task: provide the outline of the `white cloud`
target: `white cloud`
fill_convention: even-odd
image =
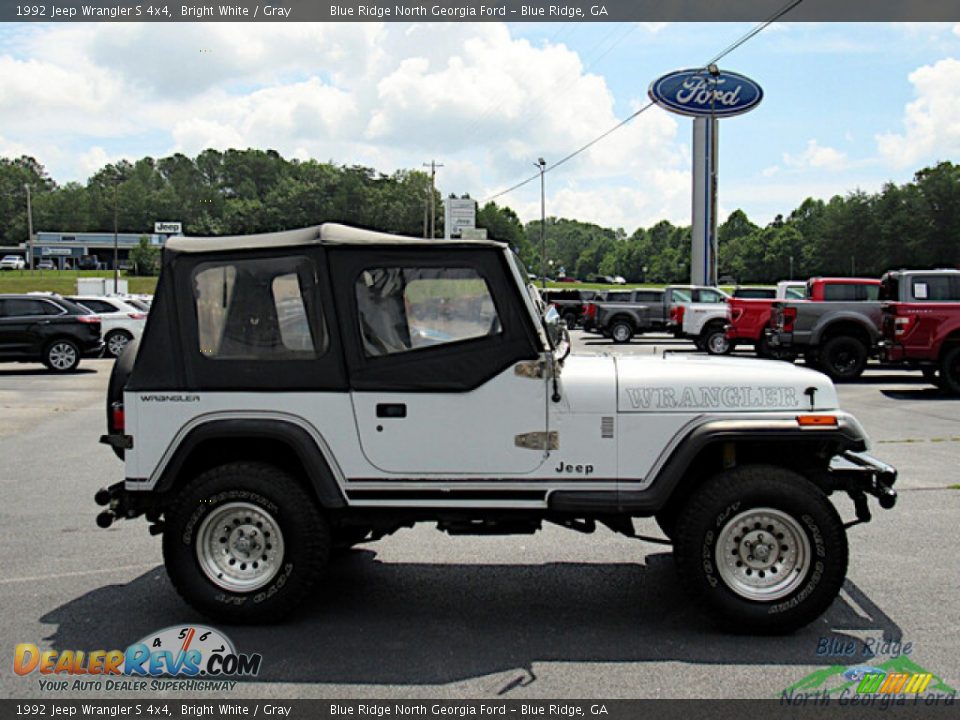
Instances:
[[[910,74],[909,80],[914,87],[916,99],[907,104],[904,113],[904,133],[877,134],[876,139],[880,154],[895,167],[904,168],[926,160],[932,160],[955,156],[960,150],[960,61],[953,58],[946,58],[933,64],[921,67]]]
[[[431,157],[445,163],[437,181],[442,192],[470,193],[481,199],[533,172],[532,162],[541,155],[551,164],[619,123],[615,99],[604,77],[589,71],[587,61],[565,45],[515,38],[507,25],[495,23],[426,25],[358,23],[256,25],[191,23],[176,25],[101,24],[53,25],[25,30],[0,58],[0,134],[33,149],[58,181],[84,179],[123,150],[128,155],[196,154],[205,148],[273,148],[285,156],[373,166],[382,171],[418,167]],[[654,108],[552,173],[547,186],[551,212],[629,228],[665,217],[680,220],[689,215],[689,149],[677,139],[678,118]],[[539,216],[538,192],[535,212],[525,213],[525,193],[501,198],[526,217]],[[618,100],[636,110],[644,98],[633,99]],[[652,35],[664,26],[643,26]],[[14,147],[8,139],[0,151]]]
[[[783,158],[784,165],[796,169],[817,169],[835,171],[846,169],[849,165],[846,154],[827,146],[822,146],[814,139],[808,141],[806,149],[802,153],[796,154],[784,153]]]

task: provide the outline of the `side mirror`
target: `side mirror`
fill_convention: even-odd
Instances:
[[[569,354],[571,350],[570,338],[566,324],[561,317],[555,306],[550,305],[547,310],[544,316],[544,323],[549,341],[553,349],[557,352],[557,356],[559,360],[565,359]]]

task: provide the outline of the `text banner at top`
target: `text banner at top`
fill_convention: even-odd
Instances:
[[[574,0],[553,3],[510,0],[449,0],[420,2],[409,0],[392,0],[385,2],[346,0],[235,0],[219,3],[124,0],[38,0],[31,2],[0,0],[0,22],[197,22],[316,22],[320,21],[425,22],[632,22],[723,21],[756,22],[768,20],[789,4],[784,0]],[[960,21],[956,0],[804,0],[783,17],[782,21],[947,21]]]

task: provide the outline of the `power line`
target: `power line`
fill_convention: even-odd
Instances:
[[[802,3],[804,0],[793,0],[766,20],[760,23],[710,60],[701,68],[700,73],[708,71],[709,66],[714,65],[720,60],[741,46]],[[600,135],[543,170],[545,174],[574,158],[631,121],[654,105],[653,100],[648,103],[614,126]],[[486,203],[520,188],[541,176],[539,172],[510,187],[486,198],[480,202]]]

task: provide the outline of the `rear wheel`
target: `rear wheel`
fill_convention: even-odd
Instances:
[[[44,351],[43,358],[43,362],[48,368],[54,372],[61,373],[71,372],[75,370],[79,364],[80,360],[80,352],[78,347],[73,341],[65,339],[57,339],[48,344]]]
[[[705,328],[701,335],[701,343],[708,353],[714,355],[725,355],[730,353],[733,348],[732,344],[726,336],[726,331],[724,325],[720,323],[713,323]]]
[[[264,463],[238,462],[215,467],[195,478],[166,516],[163,544],[165,567],[176,590],[191,606],[217,620],[236,623],[274,623],[299,605],[320,577],[331,549],[331,531],[316,505],[294,478],[276,467]]]
[[[848,550],[844,526],[834,507],[819,489],[799,474],[776,466],[743,466],[718,474],[701,486],[679,514],[674,549],[676,564],[684,587],[718,622],[735,631],[764,634],[788,633],[813,621],[827,609],[839,593],[847,570]]]
[[[854,337],[846,336],[838,336],[832,338],[825,343],[820,354],[819,369],[835,381],[847,381],[855,379],[862,374],[866,366],[868,354],[868,348],[862,341]]]
[[[617,320],[610,326],[610,335],[614,343],[621,344],[627,343],[632,339],[634,332],[632,324],[625,320]]]
[[[105,344],[108,355],[114,358],[118,358],[126,348],[133,336],[129,332],[122,330],[112,330],[105,338]]]
[[[960,345],[956,345],[947,349],[942,358],[941,362],[939,378],[940,378],[940,387],[945,390],[954,394],[960,394]]]

